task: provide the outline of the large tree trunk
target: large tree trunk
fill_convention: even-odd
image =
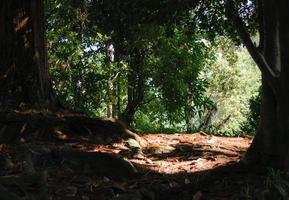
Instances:
[[[281,66],[281,71],[279,85],[280,83],[280,91],[278,95],[278,101],[279,105],[278,110],[278,118],[280,131],[282,135],[280,142],[282,146],[281,158],[284,163],[285,160],[284,167],[287,170],[289,170],[289,49],[288,51],[289,43],[289,25],[288,21],[289,17],[289,0],[282,0],[280,3],[280,21],[279,30],[280,44],[281,60],[280,58]]]
[[[255,47],[249,36],[241,19],[232,12],[234,9],[230,3],[227,4],[228,15],[234,23],[239,34],[246,47],[260,69],[262,73],[262,86],[261,103],[260,124],[255,138],[245,157],[245,161],[252,163],[256,163],[285,170],[289,170],[289,77],[289,28],[288,20],[289,18],[289,4],[288,0],[282,0],[277,2],[262,0],[258,0],[259,25],[260,41],[259,48]]]
[[[27,108],[48,108],[54,104],[54,100],[51,86],[48,74],[48,68],[46,60],[45,32],[44,27],[44,6],[42,0],[11,0],[0,2],[0,71],[0,110]]]
[[[262,84],[261,99],[260,120],[258,130],[253,142],[246,155],[246,161],[250,163],[263,163],[267,165],[272,167],[277,165],[278,155],[280,155],[280,147],[279,143],[280,137],[280,133],[277,126],[277,101],[275,96],[273,92],[266,82],[263,77]]]

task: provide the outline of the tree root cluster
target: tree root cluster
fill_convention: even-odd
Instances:
[[[113,142],[122,139],[132,138],[137,140],[143,147],[144,143],[138,135],[128,130],[120,123],[116,121],[96,119],[81,115],[62,115],[37,113],[29,112],[0,112],[0,143],[12,143],[24,141],[37,141],[41,140],[54,142],[75,139],[85,139],[92,142],[101,144]]]
[[[58,178],[57,173],[65,174],[66,177],[72,177],[76,176],[83,177],[106,177],[112,180],[119,181],[125,181],[136,175],[138,171],[136,169],[130,162],[114,154],[99,152],[83,152],[70,148],[61,146],[49,145],[41,144],[24,144],[7,147],[11,153],[10,155],[1,155],[1,166],[7,166],[0,169],[0,188],[1,200],[47,200],[50,194],[49,195],[48,178]]]
[[[91,177],[106,177],[117,180],[125,180],[137,174],[136,168],[128,161],[113,154],[98,152],[84,152],[74,149],[68,145],[63,145],[67,142],[83,140],[97,144],[105,144],[124,139],[132,139],[136,141],[140,147],[144,145],[142,139],[134,133],[124,128],[121,123],[109,120],[92,119],[83,115],[56,115],[30,112],[26,113],[22,112],[0,112],[0,141],[2,148],[0,155],[0,190],[1,200],[45,200],[49,197],[48,192],[47,179],[54,173],[59,170],[67,174]],[[3,149],[8,149],[6,154]]]

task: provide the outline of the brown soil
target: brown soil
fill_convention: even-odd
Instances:
[[[115,180],[105,177],[90,176],[72,173],[68,171],[64,171],[58,166],[49,170],[47,181],[48,190],[52,200],[60,199],[69,200],[75,199],[88,200],[110,200],[114,199],[135,200],[165,200],[169,199],[174,200],[196,200],[207,199],[214,200],[237,199],[264,199],[265,178],[264,171],[257,168],[248,167],[238,163],[251,143],[252,139],[248,137],[221,137],[198,133],[191,134],[185,133],[178,133],[176,134],[145,134],[140,137],[144,144],[141,150],[137,147],[132,147],[127,140],[122,141],[110,144],[97,144],[90,142],[86,139],[82,140],[64,140],[58,144],[46,142],[42,142],[41,147],[46,146],[50,148],[54,146],[62,147],[67,146],[71,147],[76,150],[87,152],[102,152],[111,153],[119,157],[124,157],[132,163],[138,169],[139,173],[129,179]],[[11,155],[11,149],[2,146],[1,153],[7,155]],[[115,170],[118,170],[118,166],[115,166]]]
[[[253,193],[263,187],[264,182],[263,171],[256,174],[256,169],[248,168],[238,164],[241,158],[251,143],[252,139],[248,137],[223,137],[208,135],[204,133],[194,133],[194,134],[180,133],[176,134],[145,134],[141,137],[146,141],[147,145],[143,150],[142,154],[129,155],[130,151],[126,152],[127,148],[125,143],[116,143],[112,145],[101,145],[91,146],[86,150],[108,152],[118,154],[125,156],[136,166],[142,171],[142,175],[132,181],[132,184],[137,184],[136,190],[140,190],[144,188],[156,195],[155,199],[191,199],[195,200],[204,199],[244,199],[255,196],[261,196]]]

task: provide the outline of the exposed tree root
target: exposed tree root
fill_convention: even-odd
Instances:
[[[65,173],[70,173],[74,175],[93,177],[107,177],[118,180],[125,180],[135,175],[137,171],[130,162],[114,154],[97,152],[83,152],[74,150],[68,146],[67,148],[59,147],[55,144],[76,141],[84,141],[96,144],[105,144],[131,138],[137,142],[140,147],[144,146],[144,141],[136,134],[126,129],[121,123],[110,120],[93,119],[81,114],[69,113],[64,113],[34,112],[31,111],[27,112],[0,112],[0,144],[6,144],[14,150],[13,156],[9,159],[2,154],[0,160],[3,164],[1,170],[6,175],[8,170],[19,172],[12,176],[0,176],[0,188],[1,200],[46,200],[48,197],[46,193],[48,189],[46,182],[46,173],[51,173],[50,169],[60,169]],[[42,145],[43,141],[47,145]]]
[[[144,142],[138,135],[128,130],[121,125],[121,123],[109,120],[94,119],[82,115],[64,114],[66,115],[29,112],[30,113],[18,112],[0,112],[0,143],[12,143],[24,141],[34,141],[38,140],[53,141],[62,141],[72,139],[79,139],[84,138],[95,143],[108,143],[122,139],[132,138],[138,141],[143,147]]]

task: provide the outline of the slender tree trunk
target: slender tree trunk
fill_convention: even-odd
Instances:
[[[0,71],[0,110],[27,108],[48,108],[54,105],[54,101],[51,84],[48,73],[48,68],[46,54],[44,22],[44,6],[42,0],[11,0],[0,2]]]
[[[116,102],[117,90],[116,86],[115,79],[109,79],[107,83],[107,94],[108,98],[107,105],[107,118],[117,118],[117,106]]]
[[[112,63],[115,62],[115,47],[111,44],[107,46],[107,66],[110,67],[109,78],[107,82],[107,118],[117,118],[117,80],[116,82],[118,74],[115,72],[114,68],[111,68]]]
[[[128,99],[126,107],[124,111],[121,115],[120,118],[123,123],[128,127],[131,127],[135,113],[142,102],[144,97],[144,84],[145,80],[144,73],[144,67],[143,63],[144,61],[144,57],[143,52],[139,49],[135,48],[133,54],[132,59],[129,65],[129,71],[127,76],[128,84],[127,89]]]

